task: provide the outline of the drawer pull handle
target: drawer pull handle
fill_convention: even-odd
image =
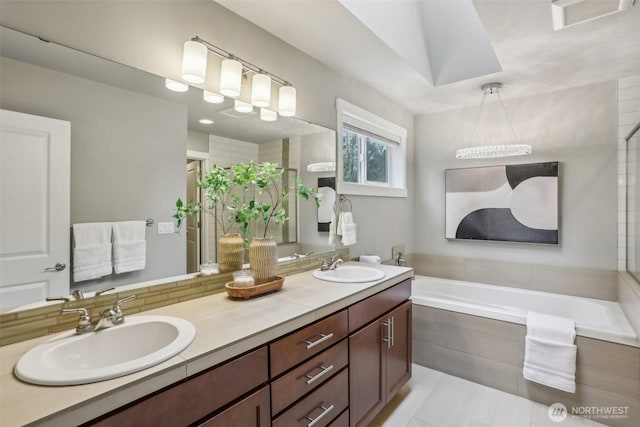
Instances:
[[[324,411],[315,418],[312,418],[308,416],[304,417],[310,421],[310,423],[306,425],[308,426],[306,427],[311,427],[314,425],[334,409],[334,405],[330,405],[329,407],[324,407],[326,406],[319,405],[318,407],[322,409]]]
[[[382,321],[382,325],[385,326],[386,330],[386,337],[382,338],[383,341],[387,343],[387,348],[391,348],[393,340],[392,333],[392,321],[390,318],[383,322]]]
[[[319,373],[314,376],[309,375],[305,375],[306,379],[307,377],[308,379],[306,382],[307,386],[311,384],[323,376],[327,373],[334,369],[334,365],[331,365],[327,367],[322,366],[318,367],[322,370]]]
[[[307,344],[306,348],[307,350],[312,348],[320,344],[325,341],[329,340],[333,337],[333,333],[328,333],[330,334],[319,334],[321,338],[315,341],[310,341],[306,340],[305,343]]]

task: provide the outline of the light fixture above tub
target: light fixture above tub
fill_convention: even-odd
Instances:
[[[209,119],[204,118],[199,120],[199,123],[206,125],[210,125],[214,123],[214,121],[210,119]]]
[[[314,173],[325,172],[334,172],[336,168],[336,162],[332,161],[327,161],[329,162],[321,162],[311,163],[307,165],[307,171],[310,172]]]
[[[251,63],[197,36],[184,43],[183,60],[183,72],[182,77],[186,81],[198,84],[206,82],[207,53],[210,52],[222,58],[219,90],[222,95],[234,98],[239,97],[242,90],[243,74],[249,72],[254,73],[251,80],[252,84],[251,93],[251,104],[257,107],[266,108],[271,105],[271,84],[275,83],[281,86],[278,93],[278,113],[283,116],[294,116],[296,112],[296,90],[290,82]]]
[[[581,0],[552,0],[551,4],[552,20],[554,31],[584,23],[609,15],[627,10],[636,3],[636,0],[601,0],[597,1]]]
[[[498,90],[502,87],[501,83],[496,82],[486,84],[481,87],[482,94],[482,100],[475,119],[468,147],[456,151],[456,159],[478,159],[508,157],[532,154],[532,147],[528,144],[518,144],[516,136],[513,127],[508,117],[504,103]],[[506,122],[511,132],[513,139],[513,144],[486,145],[472,146],[473,139],[481,113],[483,109],[485,100],[487,94],[493,94],[497,94],[504,116]]]

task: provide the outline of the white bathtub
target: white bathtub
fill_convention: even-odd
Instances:
[[[574,318],[576,325],[576,331],[578,335],[640,347],[636,335],[622,311],[619,305],[615,302],[543,292],[423,276],[416,276],[412,284],[412,300],[415,304],[526,325],[526,315],[529,310],[560,316]]]

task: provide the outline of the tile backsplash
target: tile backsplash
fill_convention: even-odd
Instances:
[[[77,316],[71,315],[61,315],[61,308],[86,308],[94,319],[103,310],[113,304],[115,300],[135,294],[136,299],[123,305],[123,310],[126,315],[137,313],[225,291],[224,284],[232,280],[231,272],[216,275],[200,277],[157,285],[107,294],[97,297],[74,301],[39,308],[0,315],[0,346],[22,341],[32,338],[75,328],[77,321]],[[336,254],[345,260],[349,258],[349,249],[342,249],[337,251],[314,255],[300,259],[278,263],[278,274],[284,276],[315,269],[320,265],[320,258]]]

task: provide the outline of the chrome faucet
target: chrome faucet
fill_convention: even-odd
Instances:
[[[322,263],[321,267],[321,271],[335,270],[338,266],[343,264],[343,260],[341,258],[337,258],[337,255],[334,255],[331,259],[331,264],[329,264],[325,258],[321,258]]]
[[[311,256],[309,255],[313,254],[313,251],[309,251],[304,254],[302,254],[294,253],[293,256],[294,258],[299,259],[301,258]]]
[[[395,258],[395,265],[398,266],[406,266],[406,261],[404,257],[403,256],[402,252],[398,252]]]
[[[119,325],[124,322],[124,316],[120,305],[136,298],[135,294],[116,301],[111,308],[108,308],[101,312],[98,320],[94,323],[92,322],[87,309],[83,308],[64,309],[60,312],[63,314],[76,313],[81,313],[76,328],[76,334],[83,334],[100,330]]]

